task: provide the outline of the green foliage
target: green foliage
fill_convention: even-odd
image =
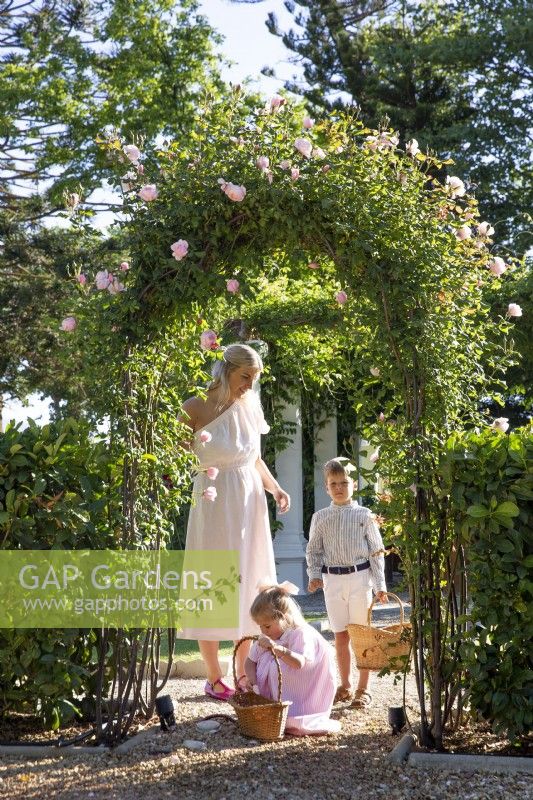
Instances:
[[[120,467],[112,460],[118,456],[108,441],[91,437],[87,424],[68,419],[61,423],[40,428],[32,421],[24,432],[10,425],[0,438],[0,549],[100,549],[117,547],[121,525],[120,502]],[[80,703],[75,699],[83,696],[89,706],[95,695],[96,679],[93,650],[96,633],[86,630],[0,630],[0,697],[2,710],[26,708],[39,715],[47,727],[55,728],[75,714]]]
[[[507,435],[492,431],[452,436],[447,444],[446,472],[451,484],[452,509],[465,542],[471,603],[466,618],[469,628],[463,633],[462,665],[472,707],[493,723],[494,730],[511,738],[525,736],[533,728],[533,672],[531,662],[531,644],[533,633],[533,439],[531,428],[524,428]]]
[[[317,109],[341,108],[356,103],[367,123],[376,127],[386,118],[404,142],[415,136],[424,152],[427,147],[457,162],[457,172],[474,186],[484,216],[492,220],[500,240],[509,241],[514,252],[526,252],[531,241],[529,219],[532,189],[527,108],[531,105],[531,18],[528,0],[480,0],[437,3],[432,1],[386,3],[369,3],[358,0],[299,0],[286,4],[294,17],[294,28],[282,33],[273,13],[269,14],[268,27],[302,63],[305,81],[288,81],[287,88],[305,97]]]

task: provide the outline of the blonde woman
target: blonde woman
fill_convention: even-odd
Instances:
[[[200,461],[200,470],[195,480],[194,493],[197,498],[212,486],[216,487],[216,497],[213,502],[199,501],[191,508],[187,533],[186,550],[236,550],[240,552],[239,625],[237,629],[189,629],[183,633],[189,638],[196,638],[206,667],[207,678],[205,694],[220,700],[228,700],[235,692],[222,681],[218,654],[219,642],[228,639],[236,640],[245,635],[256,634],[259,630],[249,613],[260,580],[277,581],[265,491],[272,493],[281,514],[289,509],[290,498],[277,482],[260,456],[260,436],[269,430],[253,387],[263,369],[261,358],[253,348],[239,343],[226,346],[223,357],[213,367],[213,379],[208,388],[206,400],[194,396],[184,402],[185,420],[193,431],[193,448]],[[248,649],[244,643],[237,653],[237,676],[243,676]],[[215,482],[208,477],[208,470],[213,467],[219,470]]]

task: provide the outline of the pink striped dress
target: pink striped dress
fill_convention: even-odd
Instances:
[[[305,665],[299,669],[290,666],[280,661],[282,676],[282,701],[291,701],[286,727],[287,732],[297,735],[336,733],[341,729],[340,723],[330,718],[336,687],[336,667],[333,649],[313,627],[306,623],[302,626],[284,631],[278,642],[292,651],[305,655]],[[262,696],[278,700],[278,673],[271,651],[261,648],[255,641],[250,651],[250,659],[256,663],[257,685]]]

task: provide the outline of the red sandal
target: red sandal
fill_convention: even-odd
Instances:
[[[230,699],[235,693],[235,691],[225,684],[221,677],[212,683],[207,680],[204,687],[205,694],[217,700],[226,701]],[[223,691],[217,692],[214,687],[217,685],[223,687]]]

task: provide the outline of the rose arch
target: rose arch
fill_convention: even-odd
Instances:
[[[77,326],[105,342],[108,406],[117,419],[124,446],[123,480],[124,520],[122,543],[127,546],[165,546],[166,507],[185,496],[191,456],[178,448],[177,405],[205,376],[217,349],[200,349],[200,335],[210,329],[220,334],[217,342],[234,340],[236,332],[265,339],[282,356],[277,377],[280,391],[297,386],[303,361],[310,375],[315,368],[324,386],[333,381],[357,411],[362,433],[377,447],[379,472],[387,488],[382,497],[393,538],[406,566],[413,607],[414,669],[418,686],[424,742],[440,745],[459,692],[457,622],[465,600],[460,581],[453,580],[461,565],[462,543],[451,522],[439,464],[445,440],[453,431],[479,422],[478,401],[506,359],[502,338],[510,327],[509,319],[492,320],[482,294],[485,283],[497,287],[506,264],[493,254],[492,228],[479,218],[476,202],[457,177],[445,177],[450,164],[420,152],[414,139],[401,148],[393,130],[369,131],[355,114],[310,120],[301,107],[277,98],[259,110],[236,89],[232,103],[201,108],[186,147],[168,141],[154,148],[132,146],[113,133],[102,139],[102,148],[115,163],[124,192],[125,228],[130,258],[119,278],[104,270],[96,277],[105,291],[89,294]],[[159,484],[162,465],[169,476],[166,489]]]

